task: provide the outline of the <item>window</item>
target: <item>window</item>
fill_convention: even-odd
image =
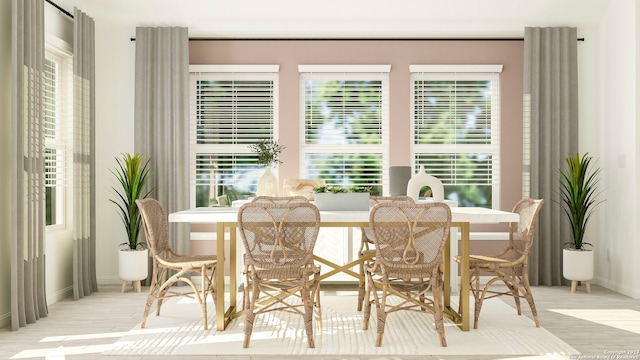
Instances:
[[[191,103],[191,143],[192,205],[203,206],[228,205],[230,201],[254,195],[259,177],[264,170],[256,164],[257,156],[249,150],[249,145],[264,139],[274,139],[277,133],[278,73],[278,65],[250,66],[234,65],[192,65],[190,79]]]
[[[390,65],[363,65],[339,66],[299,65],[300,77],[301,110],[302,128],[300,152],[302,178],[324,178],[327,185],[358,186],[371,187],[371,195],[382,195],[384,186],[388,181],[388,175],[385,170],[388,166],[388,94]]]
[[[445,198],[457,201],[460,206],[478,206],[491,208],[499,205],[499,165],[500,161],[499,146],[499,104],[500,94],[499,75],[502,65],[411,65],[412,101],[412,154],[415,167],[424,166],[426,172],[442,180],[445,190]]]
[[[45,130],[45,164],[46,226],[64,224],[65,190],[67,147],[68,138],[67,133],[72,121],[72,60],[71,56],[62,51],[47,47],[45,52],[44,75],[44,94],[43,98]]]

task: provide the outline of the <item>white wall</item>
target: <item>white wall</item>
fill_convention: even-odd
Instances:
[[[100,13],[95,10],[93,15],[89,9],[83,10],[95,19],[96,23],[96,197],[97,207],[96,212],[97,248],[97,275],[99,284],[121,282],[118,276],[117,257],[118,245],[126,241],[126,234],[120,219],[117,214],[115,205],[109,201],[113,194],[111,189],[115,184],[113,174],[109,171],[116,166],[115,157],[121,153],[134,151],[134,75],[135,43],[130,41],[131,36],[135,36],[135,28],[121,23],[116,19],[105,19],[100,17]]]
[[[640,298],[639,274],[640,268],[638,238],[640,223],[638,219],[638,161],[638,127],[637,88],[638,84],[637,61],[637,10],[635,0],[622,0],[611,2],[603,21],[601,31],[602,42],[599,49],[600,59],[599,74],[601,85],[597,99],[601,102],[598,119],[600,138],[600,144],[585,144],[589,150],[597,151],[603,170],[603,187],[605,200],[599,211],[599,230],[595,239],[592,232],[589,237],[596,245],[596,270],[597,282],[607,287],[636,298]]]

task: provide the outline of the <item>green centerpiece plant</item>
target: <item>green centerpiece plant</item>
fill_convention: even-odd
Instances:
[[[368,193],[371,191],[371,187],[357,186],[353,186],[345,187],[337,185],[331,185],[327,186],[317,186],[313,188],[314,193],[327,193],[325,192],[332,193]]]
[[[369,200],[371,188],[362,186],[351,186],[345,187],[337,185],[330,185],[328,186],[317,186],[313,188],[314,196],[314,201],[320,210],[354,211],[367,210],[369,209]]]
[[[285,146],[279,144],[277,140],[266,139],[249,146],[250,150],[258,155],[257,162],[260,165],[264,165],[264,172],[258,180],[256,195],[259,196],[279,196],[279,183],[276,175],[271,172],[271,167],[283,163],[278,159],[281,153],[285,148]]]
[[[280,145],[278,141],[274,140],[266,140],[266,139],[254,144],[249,146],[250,150],[258,155],[257,163],[268,167],[283,163],[279,160],[279,156],[286,147],[282,145]]]

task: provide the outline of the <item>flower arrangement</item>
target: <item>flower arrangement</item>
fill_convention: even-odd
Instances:
[[[270,166],[282,163],[279,159],[281,153],[286,147],[281,145],[275,140],[266,140],[266,139],[254,144],[249,146],[250,150],[258,155],[257,163],[266,166]]]

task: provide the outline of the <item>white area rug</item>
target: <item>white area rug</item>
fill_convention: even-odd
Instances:
[[[209,303],[209,330],[204,332],[198,306],[187,299],[165,301],[160,317],[155,316],[155,306],[151,310],[146,329],[140,329],[139,324],[126,335],[113,344],[104,354],[115,355],[321,355],[550,355],[566,356],[580,353],[544,328],[536,328],[532,320],[525,316],[518,316],[513,308],[498,299],[487,300],[483,306],[478,330],[464,332],[451,322],[446,322],[445,331],[448,347],[440,347],[431,315],[404,311],[388,315],[382,347],[375,348],[376,325],[374,309],[372,313],[369,330],[362,330],[363,314],[356,311],[356,296],[352,291],[342,295],[322,296],[322,331],[315,333],[316,349],[308,349],[301,316],[280,312],[269,313],[257,317],[249,349],[242,349],[244,317],[235,318],[224,332],[215,331],[215,315],[213,303]],[[457,298],[451,302],[457,304]]]

